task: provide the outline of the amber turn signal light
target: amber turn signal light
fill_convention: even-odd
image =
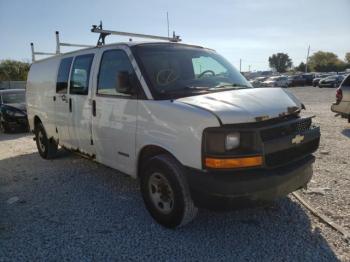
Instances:
[[[240,168],[251,167],[260,166],[263,164],[263,160],[262,156],[251,156],[253,157],[233,158],[211,158],[209,157],[205,158],[205,166],[208,168],[222,169],[235,168]]]

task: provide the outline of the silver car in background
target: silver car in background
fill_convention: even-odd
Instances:
[[[288,87],[288,78],[285,76],[275,76],[271,77],[262,82],[261,85],[263,87]]]

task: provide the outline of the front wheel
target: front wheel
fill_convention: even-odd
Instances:
[[[58,145],[57,144],[54,140],[48,138],[46,132],[42,123],[38,123],[35,129],[35,135],[38,151],[41,157],[45,159],[50,159],[54,158],[57,152]]]
[[[10,128],[7,126],[5,122],[1,121],[0,122],[0,133],[8,133],[10,132]]]
[[[171,156],[164,154],[151,158],[143,168],[140,180],[140,187],[143,199],[148,210],[152,217],[161,225],[168,228],[174,228],[182,226],[188,223],[195,218],[198,210],[193,203],[185,176],[185,171],[181,164]]]

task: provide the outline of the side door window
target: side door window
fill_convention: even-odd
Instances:
[[[56,93],[59,94],[66,94],[68,89],[68,82],[71,65],[73,59],[72,57],[68,57],[61,60],[61,61],[58,72],[56,86]]]
[[[133,68],[127,55],[124,51],[120,50],[110,50],[104,52],[101,60],[98,78],[97,89],[97,94],[103,96],[132,97],[132,88],[137,88],[137,82]]]
[[[73,64],[70,83],[70,94],[83,95],[87,95],[88,93],[89,81],[90,72],[93,59],[94,55],[92,54],[89,54],[85,55],[81,55],[76,57]]]

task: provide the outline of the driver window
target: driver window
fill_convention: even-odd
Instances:
[[[134,74],[134,70],[131,64],[127,55],[124,51],[120,50],[110,50],[104,52],[101,62],[100,67],[99,75],[98,77],[97,94],[101,95],[118,96],[131,96],[131,94],[127,94],[118,92],[119,88],[119,79],[121,73],[129,73],[129,75]]]
[[[224,75],[228,72],[227,71],[221,64],[212,58],[210,57],[201,56],[197,58],[192,58],[193,69],[195,74],[196,78],[204,72],[206,72],[205,75],[212,76],[214,72],[216,76],[217,75]]]

